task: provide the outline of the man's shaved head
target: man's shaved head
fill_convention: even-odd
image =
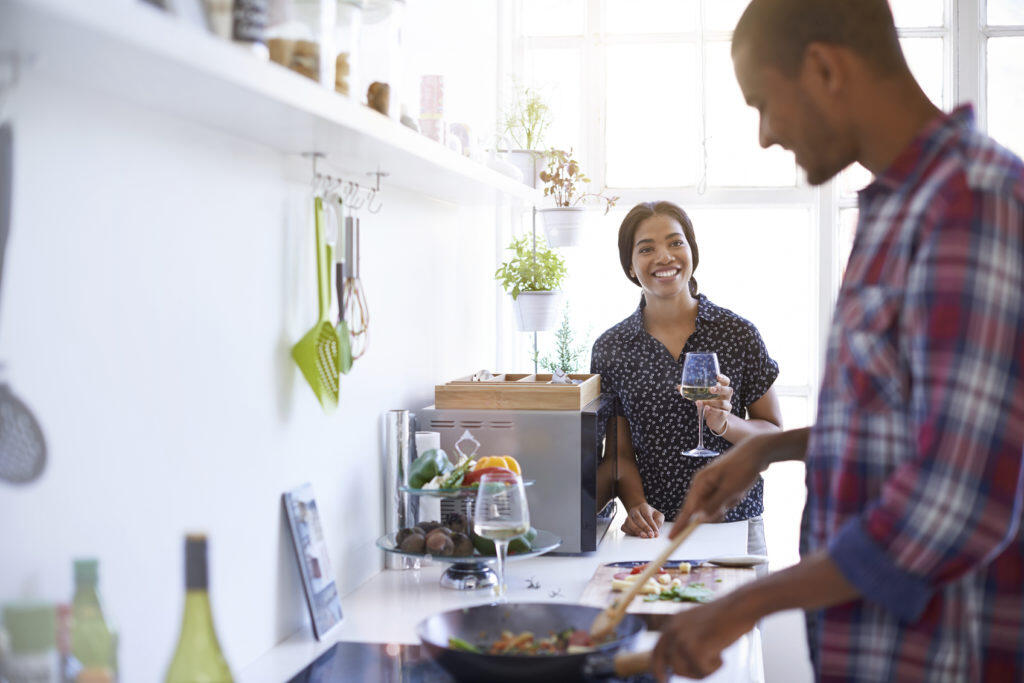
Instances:
[[[802,64],[806,47],[815,42],[844,46],[861,56],[879,75],[888,76],[907,69],[887,0],[752,0],[737,24],[733,37],[732,49],[734,56],[739,48],[749,46],[759,62],[775,67],[788,77],[794,77]]]

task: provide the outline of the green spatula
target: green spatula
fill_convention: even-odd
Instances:
[[[330,263],[324,241],[324,210],[321,197],[316,197],[314,206],[315,220],[318,301],[318,321],[292,348],[292,355],[325,412],[331,412],[337,407],[339,392],[339,377],[338,356],[339,342],[337,332],[329,320],[329,273]]]

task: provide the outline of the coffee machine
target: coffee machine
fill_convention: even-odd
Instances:
[[[526,488],[532,526],[552,532],[563,540],[557,554],[594,551],[607,530],[611,514],[601,512],[613,496],[616,471],[614,420],[608,423],[614,412],[614,396],[601,394],[580,410],[439,409],[431,406],[417,412],[417,430],[440,432],[441,448],[450,455],[468,450],[463,444],[478,442],[474,455],[480,457],[491,455],[512,455],[520,463],[524,480],[535,482]],[[455,511],[454,502],[444,501],[442,512]]]

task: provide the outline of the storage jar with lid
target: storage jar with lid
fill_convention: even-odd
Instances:
[[[284,5],[279,13],[271,18],[274,23],[267,30],[267,41],[271,60],[287,67],[333,90],[335,85],[334,64],[334,52],[335,0],[294,0]]]
[[[403,79],[404,65],[403,34],[406,0],[367,0],[362,18],[363,26],[360,57],[363,80],[361,92],[364,97],[373,82],[387,84],[389,93],[387,115],[396,120],[400,117],[401,106],[405,101],[405,91]]]
[[[362,26],[362,18],[365,0],[337,0],[335,29],[334,33],[335,77],[334,90],[349,97],[360,98],[359,88],[362,82],[359,70],[359,42]]]

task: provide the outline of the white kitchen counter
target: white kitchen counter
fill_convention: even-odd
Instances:
[[[316,641],[309,626],[298,632],[242,671],[238,679],[242,683],[280,683],[290,678],[338,641],[419,643],[414,629],[419,621],[432,614],[460,607],[491,602],[490,590],[456,591],[439,586],[440,575],[448,565],[436,563],[419,570],[384,570],[342,599],[343,621],[322,641]],[[600,564],[618,561],[649,560],[656,557],[665,543],[664,537],[652,540],[627,537],[618,530],[622,521],[615,521],[596,552],[570,556],[544,556],[509,562],[506,566],[510,602],[558,601],[577,602],[590,578]],[[747,539],[746,522],[700,526],[673,555],[673,559],[702,559],[718,555],[745,554]],[[723,668],[704,681],[744,683],[764,681],[760,633],[756,629],[743,637],[725,652]],[[657,634],[649,633],[640,640],[637,649],[652,648]],[[541,586],[535,589],[528,588],[529,580]]]

